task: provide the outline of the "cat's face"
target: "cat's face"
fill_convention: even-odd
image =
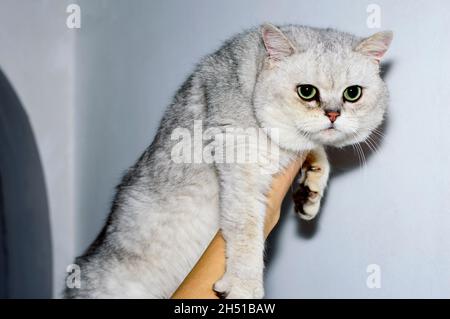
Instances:
[[[386,109],[388,93],[385,85],[379,75],[379,61],[389,45],[392,33],[379,33],[359,43],[355,38],[347,38],[346,41],[325,43],[318,41],[304,50],[300,50],[277,29],[271,25],[263,27],[263,37],[268,53],[266,61],[255,88],[254,101],[256,115],[262,126],[279,129],[278,143],[283,147],[297,151],[315,147],[319,145],[327,145],[339,147],[360,142],[366,139],[375,128],[381,123]],[[350,36],[338,33],[340,37]]]

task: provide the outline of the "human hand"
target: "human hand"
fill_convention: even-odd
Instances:
[[[195,266],[171,298],[175,299],[198,298],[208,298],[217,299],[218,297],[212,288],[214,283],[222,276],[225,270],[225,240],[219,231],[213,239]],[[264,232],[266,238],[270,232],[275,226],[279,220],[282,201],[300,169],[306,156],[301,156],[289,165],[280,173],[273,177],[272,185],[267,195],[267,207]]]
[[[284,198],[295,178],[300,170],[305,159],[305,156],[300,156],[286,167],[282,172],[278,174],[273,177],[272,185],[267,196],[267,207],[265,219],[264,234],[266,238],[278,222],[280,217],[281,205]]]

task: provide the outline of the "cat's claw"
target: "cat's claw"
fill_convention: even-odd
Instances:
[[[301,219],[306,220],[311,220],[315,218],[318,213],[320,208],[320,204],[321,196],[318,192],[310,190],[308,186],[302,184],[296,191],[293,195],[295,206],[295,210]]]

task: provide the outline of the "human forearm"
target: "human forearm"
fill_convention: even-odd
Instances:
[[[195,266],[172,296],[173,299],[218,299],[218,297],[212,288],[214,283],[222,276],[225,271],[225,242],[219,230]],[[303,158],[299,158],[294,162],[281,174],[274,178],[270,192],[267,195],[267,203],[264,232],[264,236],[266,239],[277,223],[279,218],[282,201],[285,195],[293,181],[303,162]]]

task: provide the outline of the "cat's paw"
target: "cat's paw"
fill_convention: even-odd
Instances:
[[[326,158],[325,151],[322,150],[318,151],[312,151],[307,160],[302,168],[302,173],[299,182],[299,187],[293,194],[293,198],[295,205],[295,210],[302,220],[311,220],[316,217],[320,209],[321,199],[324,193],[328,179],[329,171],[329,164]]]
[[[221,299],[259,299],[263,298],[264,294],[263,281],[255,279],[242,279],[236,276],[231,276],[226,273],[222,278],[215,283],[213,289]]]
[[[320,208],[320,204],[321,196],[318,191],[312,191],[309,187],[302,183],[299,188],[294,192],[293,197],[294,202],[295,206],[295,210],[301,219],[306,220],[311,220],[315,218],[318,213]]]

